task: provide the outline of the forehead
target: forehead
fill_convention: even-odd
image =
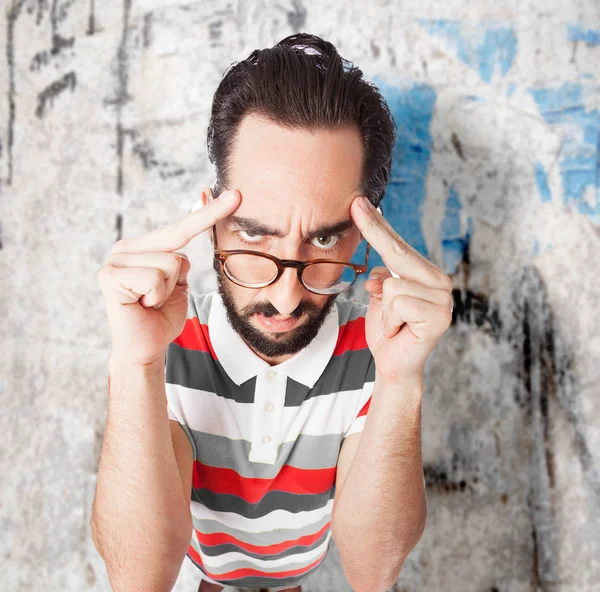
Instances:
[[[231,151],[229,186],[238,188],[242,194],[242,202],[237,212],[241,215],[252,216],[258,211],[273,221],[282,217],[319,216],[339,220],[359,193],[363,155],[362,139],[357,128],[349,126],[333,130],[319,130],[313,131],[287,129],[256,115],[247,115],[241,123]]]

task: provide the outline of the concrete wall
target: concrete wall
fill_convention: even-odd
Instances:
[[[206,132],[212,95],[227,65],[294,32],[307,31],[326,37],[385,91],[400,130],[391,181],[383,205],[385,215],[404,238],[454,278],[455,321],[428,361],[423,414],[423,449],[429,508],[426,533],[405,564],[396,591],[591,591],[600,589],[600,321],[597,312],[600,269],[600,8],[597,0],[566,2],[419,1],[326,2],[308,1],[225,2],[5,0],[0,15],[0,296],[0,434],[0,590],[109,591],[105,567],[92,544],[88,525],[106,411],[106,374],[110,340],[96,275],[116,239],[139,235],[186,215],[213,174],[206,156]],[[306,592],[349,591],[334,547],[324,568],[311,579]],[[203,237],[191,242],[193,288],[199,291],[215,287]],[[199,578],[196,569],[186,557],[175,590],[194,592]]]

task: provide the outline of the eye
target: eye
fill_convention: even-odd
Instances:
[[[339,235],[325,235],[317,237],[314,237],[313,242],[317,247],[321,249],[326,250],[333,248],[337,243],[339,239]]]
[[[257,234],[251,232],[243,230],[237,231],[238,236],[242,241],[251,243],[256,242],[260,242],[264,236]]]

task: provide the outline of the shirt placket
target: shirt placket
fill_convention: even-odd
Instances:
[[[253,406],[252,427],[252,439],[249,461],[272,464],[276,462],[278,448],[281,442],[281,436],[287,378],[285,374],[271,369],[267,369],[257,375]]]

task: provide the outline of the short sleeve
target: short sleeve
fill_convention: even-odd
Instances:
[[[362,432],[364,427],[374,387],[375,375],[375,364],[373,356],[371,354],[367,369],[356,412],[350,426],[346,432],[344,438],[352,434]]]

